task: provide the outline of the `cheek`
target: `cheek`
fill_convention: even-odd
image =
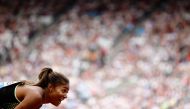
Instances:
[[[59,96],[59,92],[57,90],[53,90],[55,91],[51,92],[50,96],[51,94],[51,98],[55,98]]]
[[[57,97],[61,97],[65,96],[65,93],[63,93],[60,91],[55,91],[53,95],[54,95],[55,99]]]

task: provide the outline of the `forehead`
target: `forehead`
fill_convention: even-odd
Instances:
[[[65,89],[69,90],[69,84],[65,84],[67,85],[57,85],[57,88],[61,89]]]

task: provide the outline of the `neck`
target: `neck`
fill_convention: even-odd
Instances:
[[[44,90],[43,88],[43,99],[42,102],[45,103],[43,104],[50,103],[48,94],[49,92],[46,87]]]

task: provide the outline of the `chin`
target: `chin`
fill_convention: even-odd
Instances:
[[[56,102],[52,103],[54,106],[58,106],[62,103],[60,102]]]

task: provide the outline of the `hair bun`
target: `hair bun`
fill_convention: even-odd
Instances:
[[[44,77],[48,78],[50,76],[47,76],[51,73],[53,73],[53,70],[52,69],[47,67],[48,68],[44,68],[40,71],[42,72],[40,73],[38,78],[41,79]]]
[[[47,67],[48,68],[44,68],[41,70],[48,73],[52,73],[54,71],[52,69]]]

